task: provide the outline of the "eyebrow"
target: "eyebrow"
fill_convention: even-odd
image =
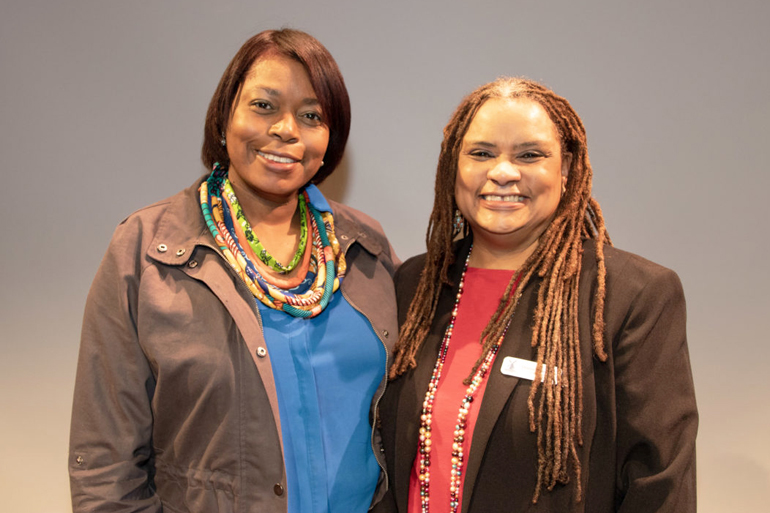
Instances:
[[[546,143],[543,141],[535,140],[537,141],[528,141],[515,145],[514,148],[516,150],[530,148],[534,147],[538,147]],[[464,144],[484,147],[487,148],[495,148],[498,146],[493,143],[482,140],[477,141],[468,141]]]
[[[270,96],[277,97],[281,98],[282,93],[278,90],[264,86],[255,86],[252,90],[259,90],[263,91]],[[320,105],[320,101],[316,98],[309,97],[302,99],[302,103],[306,105]]]

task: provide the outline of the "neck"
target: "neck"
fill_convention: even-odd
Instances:
[[[253,228],[265,225],[273,227],[288,226],[293,222],[298,210],[298,190],[288,197],[267,197],[257,194],[248,187],[244,187],[231,180],[231,184],[246,217]]]
[[[231,181],[232,186],[243,212],[253,231],[260,241],[265,249],[279,261],[285,263],[291,260],[298,248],[300,236],[300,224],[298,202],[298,190],[289,196],[280,198],[266,197],[258,194],[249,188]]]
[[[496,244],[492,241],[479,237],[474,237],[473,250],[468,266],[479,268],[490,269],[517,270],[522,268],[524,264],[536,249],[538,244],[538,239],[527,245],[518,246],[513,248],[507,245]]]

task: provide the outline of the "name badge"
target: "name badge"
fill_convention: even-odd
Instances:
[[[504,358],[501,368],[502,374],[532,381],[534,380],[537,363],[533,361],[526,360],[509,356]],[[541,382],[544,381],[546,370],[546,365],[542,363],[541,376]],[[558,368],[554,368],[554,383],[558,384],[557,375],[558,377]]]

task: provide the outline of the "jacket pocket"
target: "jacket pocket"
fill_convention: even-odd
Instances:
[[[157,492],[163,504],[164,509],[174,513],[234,513],[237,494],[235,487],[237,481],[235,477],[220,471],[214,471],[206,469],[181,468],[166,464],[160,461],[156,461],[156,470],[155,481]]]

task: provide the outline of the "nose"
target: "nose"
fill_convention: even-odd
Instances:
[[[488,179],[499,185],[502,185],[521,180],[521,173],[517,166],[513,164],[510,160],[503,159],[495,163],[495,164],[488,172]]]
[[[279,138],[285,142],[294,142],[298,137],[298,128],[296,121],[291,113],[285,113],[278,118],[272,125],[269,130],[269,135],[271,135]]]

